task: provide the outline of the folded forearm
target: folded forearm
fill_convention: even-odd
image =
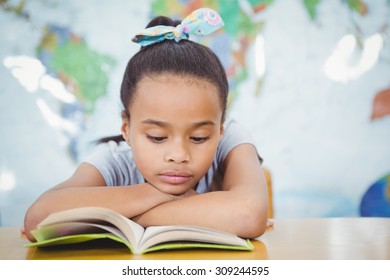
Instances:
[[[162,204],[134,218],[139,223],[145,227],[155,225],[190,225],[203,226],[236,234],[243,237],[253,238],[262,234],[266,228],[267,214],[266,210],[267,205],[262,205],[261,199],[245,196],[238,196],[231,192],[224,191],[212,192],[198,195]]]
[[[161,192],[149,184],[146,183],[129,187],[80,187],[52,189],[42,195],[28,210],[25,219],[25,227],[27,232],[35,228],[37,224],[51,213],[72,208],[93,206],[110,208],[130,218],[141,214],[162,203],[172,200],[173,197]]]

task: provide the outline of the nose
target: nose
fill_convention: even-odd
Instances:
[[[169,147],[166,153],[165,158],[167,162],[180,164],[183,163],[188,163],[191,159],[190,151],[189,150],[186,144],[181,141],[174,141]]]

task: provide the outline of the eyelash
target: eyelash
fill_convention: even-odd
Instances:
[[[168,137],[159,137],[148,135],[147,134],[147,138],[153,142],[156,143],[163,143],[163,141]]]
[[[163,143],[167,138],[168,137],[160,137],[148,135],[146,137],[153,142],[159,144]],[[211,138],[208,136],[206,137],[190,137],[191,140],[196,144],[200,144],[205,142]]]
[[[210,139],[210,137],[208,136],[206,137],[190,137],[190,138],[194,143],[199,144],[203,143]]]

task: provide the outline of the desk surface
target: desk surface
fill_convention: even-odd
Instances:
[[[345,259],[349,260],[356,259],[366,260],[375,259],[390,259],[390,218],[321,218],[319,219],[280,219],[275,221],[275,226],[258,239],[252,242],[256,249],[250,252],[242,252],[219,250],[183,250],[156,252],[143,255],[132,255],[127,248],[113,243],[108,244],[94,243],[64,246],[59,248],[25,248],[24,244],[28,242],[19,232],[19,228],[15,227],[5,228],[0,228],[0,260],[10,259],[14,260],[21,259],[137,259],[145,260],[156,259],[162,260],[194,259],[216,259],[220,260],[229,259],[241,260],[260,259],[331,259],[340,260]]]

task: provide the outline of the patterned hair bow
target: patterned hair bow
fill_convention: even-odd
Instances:
[[[160,25],[148,28],[133,37],[131,41],[138,43],[143,46],[149,45],[165,40],[174,40],[177,42],[184,39],[188,39],[190,35],[208,35],[221,28],[224,24],[223,20],[217,12],[211,9],[207,8],[202,8],[194,11],[182,21],[182,23],[176,26],[177,27]]]

